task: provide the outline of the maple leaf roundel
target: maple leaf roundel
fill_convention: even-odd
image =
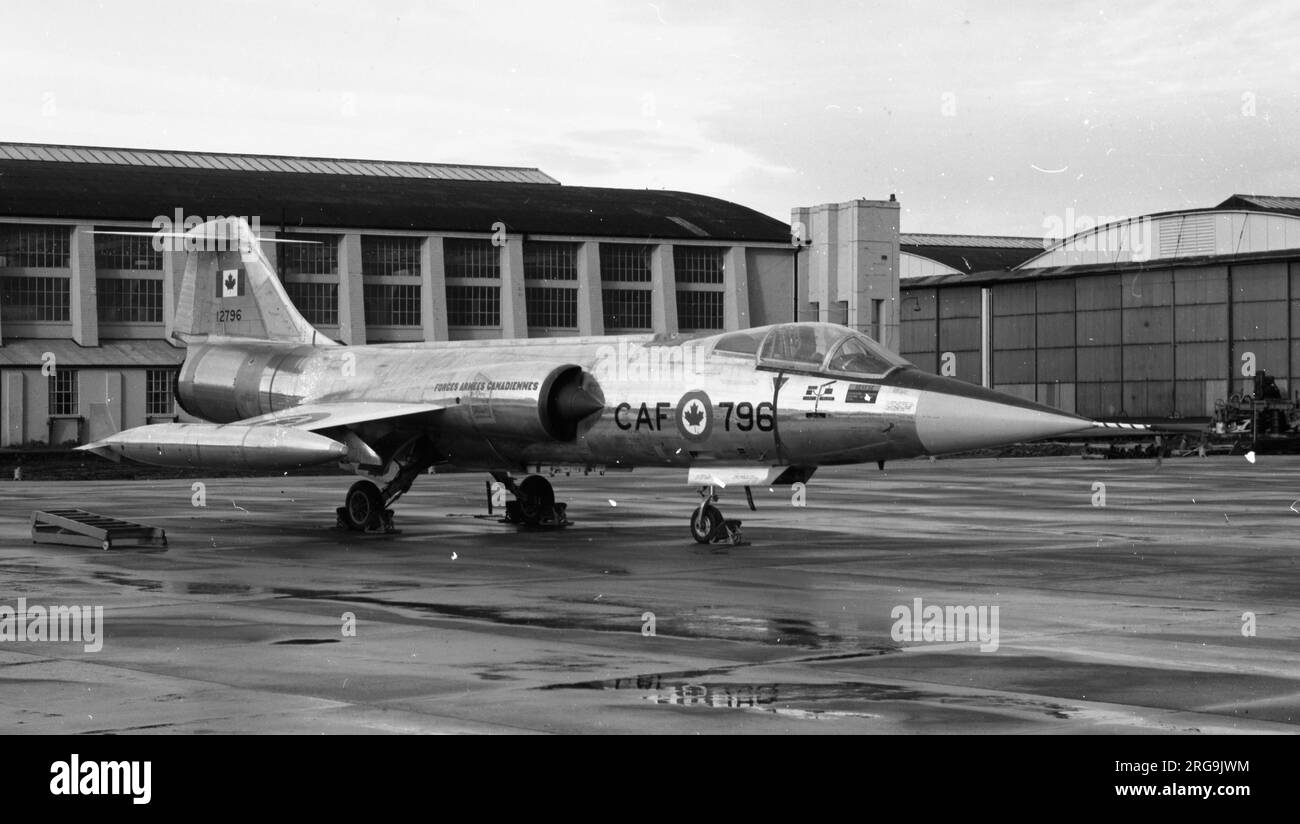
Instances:
[[[676,407],[676,421],[678,430],[683,437],[694,441],[705,440],[712,430],[712,404],[708,395],[702,391],[691,391],[682,396]]]

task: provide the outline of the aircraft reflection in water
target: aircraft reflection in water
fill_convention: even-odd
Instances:
[[[169,423],[133,428],[81,448],[109,457],[165,466],[209,469],[294,467],[340,461],[359,474],[338,511],[339,524],[358,531],[391,529],[391,506],[425,471],[487,471],[515,497],[506,507],[509,520],[531,524],[567,524],[547,475],[600,472],[637,467],[681,467],[705,499],[690,515],[691,534],[701,543],[739,535],[714,505],[721,487],[790,484],[807,480],[818,466],[883,461],[967,450],[1059,435],[1092,427],[1091,421],[960,381],[922,372],[862,334],[828,323],[792,323],[682,339],[641,336],[445,342],[344,346],[321,335],[296,311],[247,223],[235,218],[204,223],[187,234],[190,250],[175,317],[174,336],[189,346],[176,393],[184,411],[210,423]]]

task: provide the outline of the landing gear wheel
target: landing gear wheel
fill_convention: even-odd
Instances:
[[[555,496],[551,483],[544,477],[537,475],[530,475],[519,484],[516,496],[519,506],[520,517],[527,525],[538,525],[545,518],[554,518]]]
[[[347,492],[344,507],[340,508],[339,513],[348,529],[363,531],[377,527],[381,521],[384,508],[381,494],[377,485],[370,481],[362,480],[353,484]]]
[[[705,502],[692,513],[690,521],[691,532],[693,537],[698,543],[707,544],[711,542],[715,533],[723,523],[723,517],[719,510],[710,503]]]

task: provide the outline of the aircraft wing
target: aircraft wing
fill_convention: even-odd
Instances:
[[[417,414],[435,412],[446,407],[440,404],[388,402],[342,401],[309,403],[262,415],[237,421],[236,426],[278,426],[313,431]]]
[[[257,469],[313,465],[335,460],[370,466],[383,466],[384,460],[353,432],[345,432],[338,439],[314,433],[323,430],[437,411],[445,407],[437,404],[386,402],[343,401],[311,403],[226,424],[198,423],[168,423],[143,426],[121,431],[99,441],[78,448],[115,460],[125,458],[160,466]]]

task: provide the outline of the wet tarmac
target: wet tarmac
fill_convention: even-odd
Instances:
[[[754,490],[758,512],[748,512],[740,489],[723,495],[723,512],[742,521],[747,546],[697,545],[686,520],[698,497],[677,473],[655,471],[553,481],[576,524],[560,531],[520,529],[486,514],[482,475],[422,477],[397,507],[397,535],[361,535],[335,530],[333,513],[350,481],[343,477],[206,480],[206,506],[195,507],[192,481],[0,482],[0,613],[19,604],[103,606],[102,650],[87,652],[81,642],[0,640],[0,730],[13,733],[241,732],[1116,733],[1300,732],[1300,457],[1262,456],[1253,464],[1240,457],[1115,462],[1059,458],[924,461],[820,471],[807,488],[806,507],[793,507],[790,490]],[[31,510],[69,506],[165,527],[166,551],[92,549],[31,543]]]

